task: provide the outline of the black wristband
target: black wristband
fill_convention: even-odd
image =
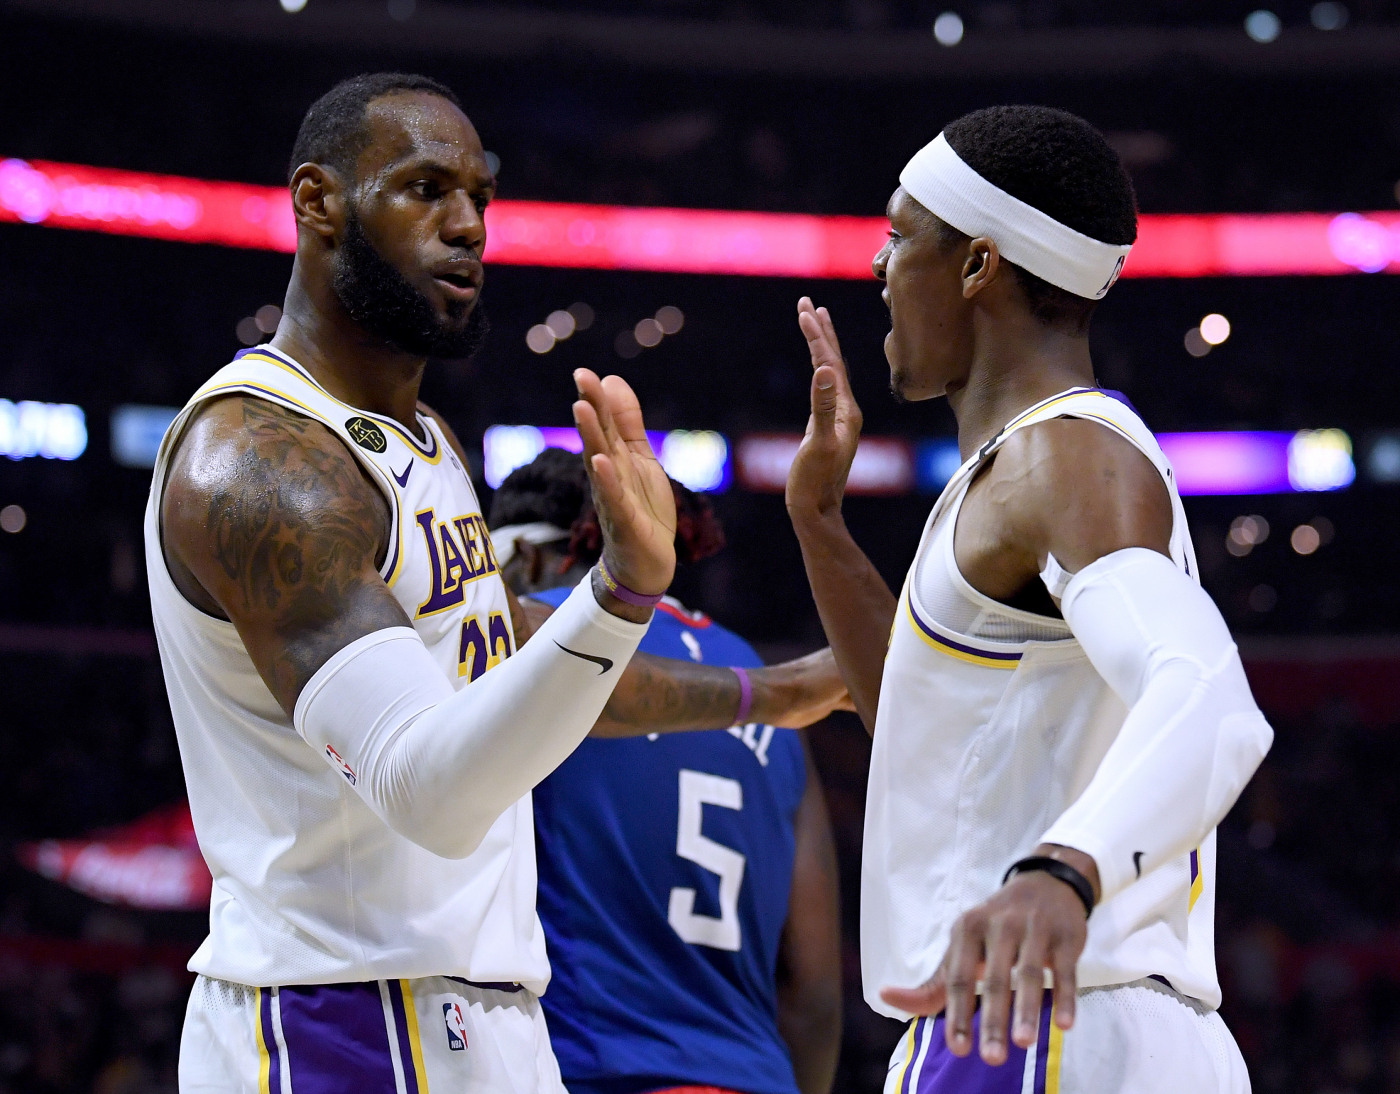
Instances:
[[[1004,876],[1001,884],[1005,885],[1014,875],[1030,872],[1045,872],[1070,886],[1075,892],[1084,906],[1086,918],[1090,916],[1095,903],[1092,884],[1084,874],[1063,861],[1045,856],[1031,856],[1013,863]]]

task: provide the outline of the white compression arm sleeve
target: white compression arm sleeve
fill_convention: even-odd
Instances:
[[[296,703],[293,721],[298,732],[350,781],[361,798],[391,829],[440,856],[457,859],[471,854],[499,816],[565,760],[592,728],[647,628],[607,613],[598,603],[586,578],[518,652],[457,692],[413,629],[398,626],[366,635],[337,652],[307,683]]]
[[[1223,818],[1268,751],[1274,735],[1254,701],[1236,648],[1217,608],[1206,593],[1162,554],[1143,548],[1129,548],[1101,558],[1070,578],[1060,605],[1064,616],[1095,669],[1131,710],[1085,791],[1044,835],[1043,841],[1079,849],[1095,858],[1105,902],[1141,875],[1197,846]]]

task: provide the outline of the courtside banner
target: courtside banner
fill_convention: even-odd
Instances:
[[[834,279],[870,278],[870,262],[885,240],[888,224],[884,218],[570,204],[499,199],[488,210],[487,262],[526,266]],[[0,221],[285,252],[295,250],[295,228],[286,187],[209,181],[52,162],[0,159]],[[1121,276],[1170,278],[1400,273],[1400,212],[1247,215],[1142,215],[1138,238]]]

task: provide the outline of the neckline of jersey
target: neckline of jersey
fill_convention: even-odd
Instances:
[[[266,344],[262,344],[242,352],[237,356],[258,355],[273,359],[277,363],[293,371],[327,397],[342,407],[369,418],[395,432],[418,453],[431,460],[438,456],[439,448],[437,437],[426,416],[415,410],[415,417],[423,427],[431,446],[421,441],[400,423],[393,419],[382,416],[344,402],[331,394],[317,381],[305,367],[282,351],[275,350]]]

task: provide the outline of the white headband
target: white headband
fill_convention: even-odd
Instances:
[[[992,184],[965,163],[941,135],[914,155],[899,175],[902,187],[928,210],[965,235],[994,239],[1003,257],[1048,282],[1078,296],[1100,300],[1117,279],[1132,246],[1100,242],[1065,225]]]
[[[536,546],[570,538],[571,532],[547,522],[534,522],[503,526],[490,532],[493,550],[499,567],[502,571],[515,556],[518,542],[523,541]]]

